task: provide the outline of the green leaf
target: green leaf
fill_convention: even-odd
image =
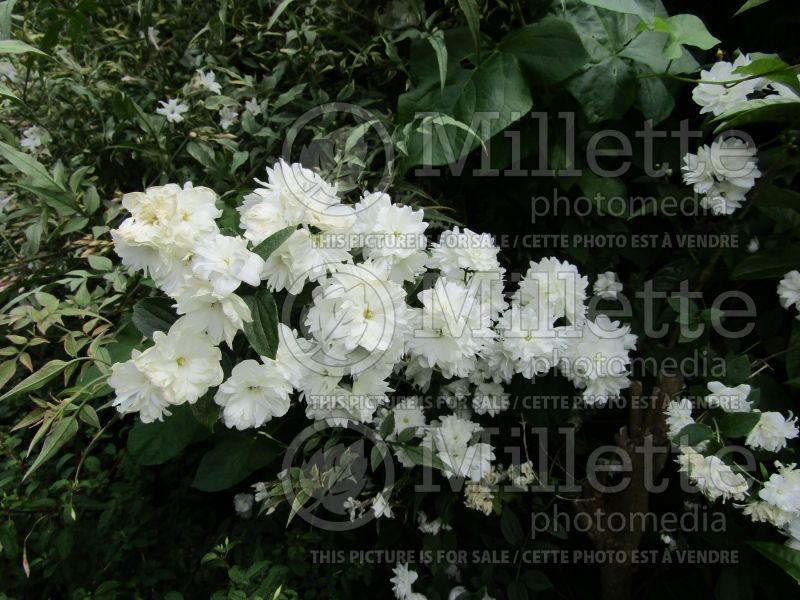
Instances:
[[[777,565],[789,575],[800,583],[800,551],[788,547],[784,545],[767,542],[756,541],[749,544],[757,551]]]
[[[294,0],[282,0],[275,9],[269,19],[266,29],[269,30],[275,23],[279,19],[281,15],[291,3]]]
[[[189,405],[181,405],[172,409],[172,415],[165,417],[164,421],[145,424],[138,421],[129,432],[127,443],[127,448],[132,457],[138,464],[148,466],[161,464],[176,456],[191,443],[205,439],[209,434],[209,430],[195,419]]]
[[[167,332],[171,326],[178,318],[173,307],[174,301],[168,298],[154,297],[149,297],[139,301],[134,305],[132,318],[132,322],[140,332],[152,340],[154,332],[159,331]]]
[[[255,294],[241,296],[250,309],[252,321],[244,324],[243,329],[252,349],[260,355],[274,359],[278,348],[278,317],[277,306],[271,293],[265,289],[259,289]]]
[[[726,360],[726,368],[725,381],[728,386],[736,386],[746,382],[751,373],[751,366],[749,357],[746,354],[733,357]]]
[[[444,32],[440,30],[431,34],[425,34],[424,38],[428,40],[436,56],[438,66],[440,82],[440,88],[443,92],[445,86],[447,75],[447,48],[444,41]]]
[[[663,52],[664,56],[669,59],[679,59],[682,53],[681,46],[686,45],[700,48],[706,50],[720,43],[720,40],[709,33],[701,19],[695,15],[689,14],[678,14],[666,18],[656,17],[654,30],[658,32],[667,33],[669,37]]]
[[[761,414],[758,412],[738,412],[726,414],[719,422],[719,426],[721,433],[725,436],[730,438],[743,437],[747,436],[760,419]]]
[[[651,119],[655,125],[660,123],[672,113],[675,103],[674,97],[662,79],[658,77],[648,76],[654,74],[648,68],[642,65],[637,64],[633,67],[640,76],[636,105],[646,119]]]
[[[481,43],[480,34],[480,20],[478,7],[475,0],[458,0],[459,6],[466,18],[467,24],[473,39],[474,47],[476,54],[480,55],[480,47]]]
[[[611,57],[588,69],[568,82],[567,88],[573,96],[580,104],[588,120],[593,123],[614,119],[622,117],[636,100],[637,89],[634,69],[625,61],[617,57]]]
[[[713,431],[706,425],[699,423],[693,423],[684,427],[678,434],[673,437],[672,442],[678,445],[695,446],[705,441],[713,438]]]
[[[739,9],[733,16],[737,16],[751,9],[766,3],[770,0],[747,0]]]
[[[38,390],[64,370],[67,366],[75,361],[71,361],[67,362],[59,359],[54,359],[45,364],[44,366],[20,382],[10,390],[0,396],[0,401],[2,401],[20,394]]]
[[[6,384],[14,375],[16,371],[16,359],[11,359],[0,363],[0,388],[6,385]]]
[[[652,25],[654,21],[654,13],[651,7],[653,5],[642,0],[582,0],[584,3],[615,12],[634,15],[640,17],[647,25]]]
[[[278,444],[262,436],[254,436],[250,434],[240,434],[231,432],[220,436],[214,448],[204,455],[199,466],[192,486],[203,491],[212,492],[228,489],[243,480],[255,471],[270,464],[280,453],[280,448]]]
[[[56,452],[74,437],[79,429],[77,421],[74,414],[60,420],[51,427],[45,439],[39,454],[24,475],[24,480],[29,476],[48,460],[54,456]]]
[[[268,237],[252,249],[253,252],[259,255],[262,259],[266,260],[271,254],[289,238],[296,229],[295,225],[280,230]]]
[[[509,506],[505,506],[501,515],[500,522],[501,531],[506,541],[512,546],[517,547],[521,545],[524,539],[524,536],[520,522]]]
[[[56,182],[43,165],[37,160],[30,155],[19,151],[13,148],[6,143],[0,142],[0,154],[18,170],[30,178],[35,186],[52,191],[67,192],[63,186]]]
[[[524,70],[529,71],[536,82],[551,85],[567,79],[587,63],[589,57],[575,29],[569,22],[553,17],[547,17],[541,21],[512,31],[504,37],[499,46],[501,50],[515,56]]]
[[[533,591],[542,591],[553,587],[552,583],[546,575],[541,571],[532,569],[524,571],[521,576],[521,579],[527,587]]]
[[[414,40],[411,49],[410,69],[411,89],[399,97],[398,104],[398,120],[400,124],[407,124],[405,146],[407,154],[404,164],[406,168],[421,164],[433,166],[459,162],[475,148],[525,115],[533,106],[529,88],[515,56],[498,49],[483,57],[479,65],[475,64],[476,60],[469,31],[464,28],[444,32],[448,62],[446,86],[441,88],[436,55],[425,40]],[[438,115],[455,121],[433,120]],[[425,127],[414,127],[421,122]]]
[[[388,415],[382,420],[379,432],[381,438],[385,439],[389,437],[394,431],[395,423],[395,415],[394,411],[389,411]]]
[[[518,581],[512,581],[507,584],[506,593],[508,600],[528,600],[529,597],[527,589],[524,584]],[[464,598],[468,598],[468,596],[464,594]]]
[[[800,322],[794,320],[792,328],[792,332],[790,336],[786,357],[786,369],[788,378],[791,380],[800,378]]]
[[[748,76],[759,76],[788,87],[797,93],[800,92],[800,82],[796,68],[789,65],[776,55],[758,55],[751,55],[752,62],[747,65],[743,65],[737,68],[734,72],[735,75]]]
[[[779,278],[789,271],[797,268],[798,261],[797,257],[800,256],[800,243],[790,243],[762,250],[745,258],[734,267],[731,274],[731,278],[748,280],[755,279]]]
[[[5,39],[0,41],[0,54],[18,54],[31,53],[43,56],[47,56],[47,54],[36,48],[22,41],[18,40]]]
[[[99,271],[110,271],[113,269],[113,265],[112,261],[108,258],[104,256],[96,255],[90,255],[88,258],[88,262],[92,269]]]
[[[794,100],[774,99],[763,98],[741,102],[736,108],[712,119],[711,123],[715,124],[715,133],[755,123],[793,123],[800,120],[800,102]]]
[[[208,392],[195,403],[190,405],[192,414],[199,423],[206,427],[209,431],[213,431],[214,427],[219,420],[220,410],[220,406],[215,403],[214,398],[214,393]]]
[[[430,449],[422,446],[407,446],[403,448],[407,457],[416,465],[429,467],[433,467],[443,472],[446,468],[444,464],[439,457],[432,453]]]

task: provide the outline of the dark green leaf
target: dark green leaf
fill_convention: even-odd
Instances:
[[[182,405],[172,409],[172,415],[165,417],[163,422],[156,422],[145,424],[138,421],[132,428],[128,436],[127,448],[134,460],[141,465],[157,465],[177,456],[187,446],[208,436],[209,432],[193,415],[189,405]]]
[[[133,309],[132,321],[138,330],[148,338],[152,339],[154,332],[159,331],[167,332],[173,323],[178,319],[173,307],[174,301],[168,298],[152,297],[142,299],[136,303]]]
[[[739,412],[726,414],[719,422],[720,431],[723,435],[730,438],[743,437],[749,433],[758,422],[761,416],[759,412]]]
[[[520,522],[509,506],[507,504],[503,509],[500,520],[500,526],[503,536],[508,543],[515,547],[520,546],[524,539],[524,534]]]
[[[541,21],[512,31],[504,37],[500,44],[500,49],[516,57],[523,69],[530,71],[537,83],[548,84],[555,84],[571,76],[588,61],[589,57],[574,27],[565,21],[551,16]]]
[[[278,317],[277,306],[271,293],[265,289],[260,289],[251,295],[244,295],[243,299],[251,311],[252,321],[244,324],[243,329],[252,349],[260,355],[275,359],[279,342],[278,335]]]
[[[270,236],[254,247],[252,251],[265,260],[294,233],[296,227],[292,226],[280,230]]]
[[[280,453],[280,447],[275,443],[262,436],[255,436],[249,433],[235,433],[231,432],[220,436],[214,448],[204,455],[199,466],[192,486],[203,491],[212,492],[228,489],[243,480],[256,470],[266,466]]]

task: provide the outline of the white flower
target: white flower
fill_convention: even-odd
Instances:
[[[418,579],[418,575],[416,571],[409,569],[408,564],[398,564],[393,570],[394,576],[389,580],[393,585],[393,592],[397,600],[409,600],[412,596],[413,592],[412,587],[413,583]]]
[[[793,306],[800,308],[800,271],[796,270],[792,270],[784,275],[778,286],[777,291],[782,306],[787,309]]]
[[[149,42],[159,51],[159,43],[158,37],[159,33],[157,29],[153,26],[148,26],[146,34]]]
[[[679,434],[682,429],[689,425],[694,423],[692,416],[692,412],[693,406],[691,401],[687,399],[683,399],[679,401],[670,401],[665,411],[667,415],[666,422],[669,437],[673,438]]]
[[[186,286],[177,297],[176,309],[178,314],[185,315],[185,328],[207,335],[212,344],[219,344],[224,340],[230,348],[237,332],[241,330],[244,324],[252,321],[251,311],[242,298],[235,294],[220,296],[214,293],[210,285],[205,282],[198,282],[198,286]]]
[[[125,266],[145,271],[154,279],[158,287],[170,295],[176,295],[185,283],[185,277],[191,274],[187,259],[191,254],[195,241],[201,237],[218,231],[215,220],[222,214],[215,204],[217,196],[212,190],[187,183],[183,187],[173,184],[148,188],[145,192],[136,192],[125,194],[122,199],[122,205],[133,215],[111,232],[116,251]]]
[[[178,123],[183,121],[183,113],[187,112],[190,108],[185,104],[181,103],[176,99],[172,98],[168,98],[167,101],[159,101],[161,107],[156,109],[156,113],[166,117],[167,121],[171,123]]]
[[[441,235],[438,243],[432,244],[428,266],[435,269],[439,269],[444,276],[453,276],[462,270],[481,272],[505,272],[496,259],[499,250],[490,234],[478,234],[466,228],[462,231],[457,226],[450,230],[444,231]]]
[[[746,190],[725,181],[719,183],[715,183],[708,191],[705,197],[701,198],[701,206],[706,209],[710,210],[715,215],[730,215],[740,208],[746,199]]]
[[[238,118],[238,108],[234,106],[225,106],[219,110],[220,126],[223,130],[227,131],[231,126],[237,122]]]
[[[683,158],[683,164],[681,168],[683,175],[683,179],[685,183],[692,186],[697,193],[702,194],[706,193],[715,182],[714,174],[711,165],[709,154],[710,149],[708,145],[704,145],[699,147],[696,154],[687,153]]]
[[[499,383],[485,382],[477,385],[472,401],[472,407],[476,414],[482,415],[487,414],[493,417],[507,409],[509,405],[509,396],[504,390],[503,386]]]
[[[630,327],[611,320],[605,314],[599,314],[594,321],[586,321],[578,337],[567,337],[565,349],[559,363],[559,370],[579,388],[583,388],[583,400],[588,405],[604,405],[610,398],[617,397],[621,390],[629,386],[628,369],[630,362],[629,351],[636,348],[636,336],[630,333]]]
[[[206,337],[187,330],[177,323],[172,326],[167,334],[158,331],[153,334],[154,345],[143,352],[134,359],[139,370],[143,372],[151,383],[160,389],[165,399],[171,404],[194,403],[212,387],[220,384],[223,378],[223,373],[220,364],[221,354],[218,348],[212,345]]]
[[[681,447],[677,461],[680,466],[679,471],[684,472],[692,479],[703,494],[711,500],[732,498],[736,500],[743,500],[747,494],[748,484],[743,476],[735,472],[717,456],[705,456],[690,447]]]
[[[417,309],[415,330],[407,343],[408,350],[411,356],[419,359],[423,367],[439,368],[447,378],[455,376],[464,377],[475,368],[478,352],[494,338],[488,307],[481,302],[478,293],[480,286],[474,285],[468,286],[460,281],[439,277],[433,287],[419,292],[418,297],[423,306],[422,310]]]
[[[239,493],[234,496],[233,502],[236,513],[242,516],[249,516],[252,510],[254,503],[254,495],[250,493]]]
[[[264,261],[261,257],[247,249],[247,243],[243,238],[218,234],[212,234],[199,239],[193,248],[194,254],[191,265],[192,271],[199,277],[212,285],[214,293],[222,297],[233,293],[243,281],[252,286],[259,286],[261,279],[261,273],[264,267]]]
[[[246,197],[242,206],[238,209],[242,214],[242,225],[245,229],[245,236],[256,244],[273,233],[288,226],[303,225],[316,228],[324,232],[351,233],[356,219],[353,207],[342,205],[335,186],[327,183],[319,175],[297,163],[290,165],[281,160],[267,170],[268,182],[258,181],[262,186]],[[331,236],[322,240],[327,247],[343,249],[347,247]]]
[[[223,416],[226,426],[240,430],[259,427],[273,418],[285,415],[289,408],[290,403],[289,396],[293,388],[275,365],[275,361],[266,357],[262,357],[263,364],[251,359],[243,361],[234,367],[229,378],[219,388],[214,399],[217,404],[223,407]]]
[[[394,421],[394,429],[391,435],[396,438],[399,434],[408,429],[413,429],[415,435],[420,435],[426,423],[426,419],[421,407],[420,399],[416,397],[408,397],[403,399],[394,406],[392,410]]]
[[[352,497],[348,497],[343,504],[343,508],[349,512],[349,517],[351,522],[355,521],[358,517],[359,519],[364,512],[362,503]]]
[[[372,508],[377,519],[383,517],[388,518],[393,518],[393,513],[389,501],[382,493],[378,493],[373,499]]]
[[[761,176],[761,171],[757,168],[756,147],[735,136],[718,137],[712,144],[708,153],[709,164],[707,166],[712,172],[717,181],[726,181],[731,184],[746,191],[751,189],[755,184],[755,180]]]
[[[314,281],[323,276],[329,271],[336,269],[345,261],[351,261],[351,256],[346,249],[338,248],[326,248],[320,241],[320,234],[312,234],[306,229],[298,229],[282,244],[270,254],[265,263],[262,275],[271,290],[278,291],[285,289],[294,294],[298,294],[307,281]]]
[[[20,142],[20,146],[33,154],[37,154],[49,139],[49,134],[42,128],[34,125],[23,130]]]
[[[527,273],[520,282],[517,297],[521,305],[533,304],[541,315],[551,315],[555,318],[566,317],[571,324],[578,325],[584,320],[586,310],[585,303],[588,278],[580,275],[576,267],[566,261],[562,263],[551,256],[538,262],[531,261]]]
[[[417,514],[417,525],[420,532],[436,536],[442,531],[448,531],[453,530],[451,526],[445,523],[444,524],[440,517],[433,520],[428,520],[426,513],[420,510]]]
[[[748,503],[743,508],[743,514],[750,516],[753,522],[766,522],[778,527],[783,527],[793,520],[798,514],[782,510],[766,501],[761,500]]]
[[[778,468],[778,472],[772,474],[759,493],[760,498],[771,505],[783,511],[794,513],[800,512],[800,471],[795,470],[793,465],[786,466],[776,462]]]
[[[354,230],[358,235],[364,256],[371,259],[377,264],[385,264],[390,268],[389,277],[393,282],[412,281],[425,270],[425,264],[428,259],[426,251],[427,239],[424,233],[428,225],[423,219],[424,215],[422,210],[414,210],[410,207],[392,203],[390,198],[386,193],[374,192],[364,194],[354,208],[357,218],[354,224]]]
[[[756,253],[760,248],[760,243],[758,239],[759,238],[753,237],[749,242],[747,248],[748,253]]]
[[[701,71],[701,83],[694,88],[692,96],[694,101],[702,107],[699,113],[703,114],[711,112],[715,117],[736,108],[747,100],[748,95],[755,91],[759,83],[757,79],[748,79],[733,85],[726,85],[720,82],[728,82],[746,78],[747,76],[732,72],[737,68],[751,63],[750,58],[745,54],[740,54],[733,63],[725,62],[717,62],[708,70]]]
[[[755,180],[760,177],[761,173],[757,166],[756,147],[737,137],[718,137],[710,146],[700,146],[697,155],[688,154],[684,157],[683,176],[685,182],[693,186],[696,193],[703,195],[701,205],[716,215],[731,214],[740,207],[746,199],[746,194],[755,184]]]
[[[751,386],[745,384],[741,384],[732,388],[724,385],[718,381],[712,381],[707,384],[708,388],[711,393],[705,397],[706,403],[710,408],[721,408],[727,412],[749,412],[752,410],[751,403],[747,399],[751,391]]]
[[[599,274],[593,288],[593,293],[603,299],[616,299],[618,293],[622,291],[623,287],[621,283],[619,282],[615,273],[610,271]]]
[[[448,595],[448,600],[458,600],[462,594],[466,594],[467,592],[466,588],[462,586],[457,586],[452,588]]]
[[[759,420],[749,433],[746,439],[746,444],[753,449],[763,449],[772,452],[776,452],[786,447],[787,440],[796,438],[798,435],[797,418],[786,418],[779,412],[762,412]]]
[[[245,102],[245,110],[254,116],[260,115],[263,112],[258,101],[256,98],[251,98]]]
[[[170,404],[164,397],[160,389],[153,385],[144,373],[137,367],[136,358],[141,354],[138,350],[133,350],[131,359],[125,362],[117,363],[112,366],[108,383],[115,391],[114,405],[120,413],[139,413],[142,423],[149,423],[157,420],[162,421],[164,415],[170,415],[169,409]]]
[[[221,94],[221,85],[216,80],[216,74],[212,71],[205,72],[202,70],[198,70],[196,81],[199,86],[207,90],[216,94]]]
[[[403,354],[403,343],[409,329],[410,312],[405,302],[406,294],[401,286],[387,279],[387,274],[369,261],[356,265],[341,265],[314,289],[313,303],[308,312],[305,322],[309,332],[322,346],[329,356],[352,363],[358,356],[358,351],[393,364]]]

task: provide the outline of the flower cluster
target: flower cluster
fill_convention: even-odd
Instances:
[[[697,425],[691,414],[695,404],[686,399],[670,402],[666,408],[666,423],[670,437],[678,443],[678,464],[700,491],[711,501],[732,499],[744,504],[736,504],[755,521],[769,522],[777,527],[785,527],[797,520],[791,531],[800,534],[800,472],[792,465],[786,466],[776,461],[777,472],[761,483],[757,493],[745,477],[745,471],[733,462],[726,462],[719,456],[707,451],[711,443],[709,438],[690,446],[688,430]],[[754,402],[749,399],[752,389],[745,383],[731,388],[717,381],[708,382],[709,393],[701,402],[706,408],[732,415],[752,416],[750,430],[746,434],[745,445],[756,451],[778,452],[786,447],[788,440],[797,438],[799,431],[794,417],[787,418],[778,411],[760,411],[753,408]]]
[[[756,147],[736,137],[720,137],[710,145],[702,145],[695,154],[684,155],[682,169],[684,182],[692,186],[695,192],[702,197],[701,204],[705,209],[711,210],[713,214],[728,215],[740,208],[746,199],[746,194],[755,186],[755,180],[762,175],[757,166]]]
[[[455,227],[442,233],[437,242],[428,245],[423,211],[393,203],[385,192],[365,193],[356,203],[345,203],[334,186],[301,165],[279,162],[267,170],[267,177],[239,206],[241,235],[221,233],[215,220],[220,216],[215,192],[205,188],[170,184],[123,196],[123,205],[131,214],[111,235],[124,265],[145,272],[172,301],[180,318],[165,332],[155,332],[152,345],[113,367],[110,384],[116,391],[115,405],[120,412],[138,412],[144,422],[162,419],[176,405],[195,402],[212,393],[226,426],[239,429],[255,428],[288,413],[294,397],[304,404],[307,418],[337,425],[355,422],[381,429],[403,466],[416,464],[407,446],[412,443],[434,456],[445,475],[479,483],[491,476],[495,454],[477,419],[493,417],[510,406],[504,387],[515,375],[530,379],[554,370],[581,388],[586,405],[602,404],[629,385],[628,368],[636,340],[627,327],[602,314],[589,318],[586,304],[588,280],[575,266],[551,257],[532,262],[514,292],[507,291],[496,245],[490,236]],[[229,372],[220,367],[222,351],[231,355],[235,336],[246,327],[263,327],[250,310],[256,295],[275,293],[283,319],[274,333],[278,341],[273,356],[236,356]],[[425,393],[435,388],[445,403],[434,410],[424,409],[416,397],[391,398],[400,384]],[[371,507],[391,516],[388,490]]]

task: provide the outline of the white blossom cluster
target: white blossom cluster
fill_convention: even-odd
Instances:
[[[800,547],[800,471],[793,465],[786,466],[776,461],[777,472],[771,475],[767,481],[763,482],[756,493],[740,469],[713,454],[703,454],[709,442],[704,441],[694,446],[681,444],[680,435],[683,429],[695,423],[692,413],[694,406],[690,400],[671,401],[666,408],[666,422],[669,436],[679,442],[677,461],[681,472],[685,472],[698,489],[711,501],[731,499],[742,503],[737,505],[756,522],[767,522],[784,529],[792,539],[789,543]],[[761,411],[754,409],[750,400],[751,387],[745,383],[731,388],[717,381],[708,382],[709,393],[702,404],[711,409],[720,409],[726,413],[750,413],[758,415],[758,419],[746,437],[745,444],[753,450],[777,452],[786,447],[788,440],[798,438],[797,417],[786,417],[778,411]]]
[[[753,61],[749,55],[740,53],[733,62],[721,61],[714,63],[710,69],[701,71],[701,82],[694,88],[692,96],[695,103],[701,107],[700,114],[710,113],[717,116],[733,111],[745,109],[753,96],[757,95],[762,102],[783,102],[800,100],[794,90],[787,86],[762,77],[756,77],[734,72],[738,69],[750,65]]]
[[[702,207],[717,215],[729,215],[739,209],[745,201],[747,193],[753,188],[756,179],[761,176],[755,155],[757,150],[754,145],[736,137],[719,137],[710,146],[704,145],[697,149],[697,154],[690,153],[684,156],[682,168],[684,182],[692,186],[695,192],[702,197],[701,202]]]
[[[386,441],[418,444],[439,460],[443,473],[479,484],[491,476],[495,454],[475,416],[493,417],[510,407],[504,387],[516,375],[531,379],[554,370],[581,388],[586,405],[602,404],[628,386],[629,353],[637,341],[628,328],[602,314],[590,320],[586,307],[588,279],[573,265],[550,257],[531,263],[515,292],[508,295],[496,244],[490,236],[457,227],[443,232],[436,243],[428,244],[424,211],[393,203],[385,192],[365,193],[355,204],[344,203],[335,187],[301,165],[279,162],[267,170],[267,180],[245,197],[239,209],[242,235],[223,234],[218,227],[217,194],[206,188],[170,184],[123,196],[123,205],[131,214],[111,235],[124,265],[145,272],[172,301],[180,318],[165,332],[155,332],[152,346],[113,366],[110,384],[116,391],[115,405],[121,413],[137,412],[145,423],[163,419],[174,405],[193,403],[212,392],[226,426],[238,429],[255,428],[288,412],[295,391],[308,418],[336,425],[352,421],[380,428],[391,414],[393,424]],[[279,313],[285,316],[300,308],[299,324],[279,323],[276,356],[242,359],[226,374],[220,365],[222,350],[254,317],[240,290],[244,284],[250,292],[264,287],[281,298]],[[397,384],[405,381],[423,394],[437,388],[444,403],[433,416],[416,397],[389,400]],[[370,502],[377,516],[391,517],[390,489]],[[409,468],[416,460],[398,443],[395,457]],[[262,257],[256,247],[278,233],[279,241]],[[365,505],[354,498],[352,513],[358,515]]]

